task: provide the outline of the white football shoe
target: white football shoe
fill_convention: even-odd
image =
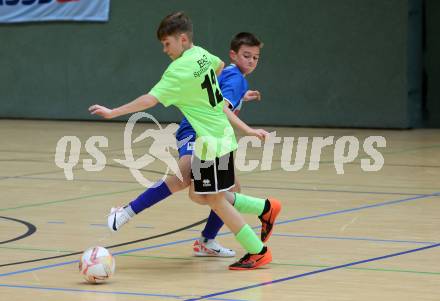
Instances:
[[[198,257],[233,257],[237,254],[232,250],[224,247],[219,244],[215,239],[211,239],[201,238],[194,242],[193,247],[194,255]]]

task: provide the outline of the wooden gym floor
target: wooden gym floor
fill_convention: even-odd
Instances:
[[[266,128],[277,131],[278,137],[355,136],[361,143],[361,151],[356,160],[344,166],[345,175],[337,175],[333,160],[334,145],[324,148],[318,171],[308,170],[308,163],[299,171],[286,171],[280,168],[281,145],[276,145],[271,170],[258,170],[238,173],[244,193],[262,197],[272,195],[283,201],[283,210],[268,245],[272,248],[274,260],[267,268],[242,272],[230,271],[226,268],[235,258],[197,258],[192,256],[192,243],[198,236],[209,209],[190,202],[186,192],[180,192],[139,215],[117,233],[110,234],[105,225],[107,213],[110,207],[127,203],[144,190],[127,169],[112,160],[124,158],[123,133],[125,123],[0,120],[0,292],[1,300],[193,300],[400,300],[440,300],[440,129],[401,130],[325,129],[309,128]],[[93,245],[112,246],[118,244],[122,246],[109,248],[116,258],[116,274],[108,282],[98,285],[84,283],[77,270],[78,253]],[[59,138],[70,135],[78,137],[82,144],[79,164],[73,168],[73,181],[66,180],[63,170],[55,164],[55,149]],[[383,168],[375,173],[361,170],[360,160],[367,157],[362,150],[362,143],[367,136],[380,136],[386,137],[387,147],[379,149],[385,160]],[[98,135],[108,137],[108,148],[101,148],[107,159],[107,164],[102,171],[88,172],[82,168],[82,159],[92,159],[84,147],[87,138]],[[150,180],[160,179],[166,169],[164,164],[157,160],[144,168],[143,175]],[[244,252],[225,226],[217,239],[224,245],[236,249],[240,258]],[[249,148],[247,159],[261,159],[261,149]],[[134,149],[135,157],[141,157],[148,149],[148,141]],[[258,218],[246,215],[247,222],[258,228]],[[153,126],[149,124],[137,125],[139,131]]]

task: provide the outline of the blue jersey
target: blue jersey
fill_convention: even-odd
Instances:
[[[226,67],[218,77],[218,82],[224,98],[229,103],[229,107],[236,115],[240,111],[242,104],[243,98],[248,89],[248,82],[235,64],[231,64]],[[177,141],[181,141],[186,138],[192,136],[192,138],[189,145],[181,146],[179,144],[179,155],[181,156],[190,152],[196,137],[196,133],[186,118],[183,118],[180,124],[176,134]],[[180,148],[182,148],[182,153],[180,149]],[[187,150],[188,146],[190,149]]]
[[[226,101],[230,104],[229,108],[236,113],[241,109],[243,98],[248,89],[248,83],[244,76],[236,65],[231,64],[222,71],[218,78],[219,84],[223,95]]]

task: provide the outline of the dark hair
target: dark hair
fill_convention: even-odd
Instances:
[[[157,37],[160,41],[168,36],[170,36],[182,33],[186,33],[191,42],[192,41],[193,35],[193,28],[191,20],[184,12],[180,11],[171,14],[165,17],[161,22],[157,30]]]
[[[264,44],[253,34],[248,32],[241,32],[237,34],[236,34],[232,40],[229,48],[235,52],[238,52],[240,48],[242,45],[251,46],[257,46],[261,48],[262,48]]]

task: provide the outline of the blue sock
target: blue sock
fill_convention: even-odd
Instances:
[[[214,239],[217,235],[224,223],[223,222],[213,210],[211,210],[211,211],[204,229],[202,232],[202,236],[207,239]]]
[[[147,208],[166,198],[172,194],[165,182],[161,182],[158,186],[154,185],[153,187],[149,188],[135,199],[130,204],[131,209],[137,214]]]

